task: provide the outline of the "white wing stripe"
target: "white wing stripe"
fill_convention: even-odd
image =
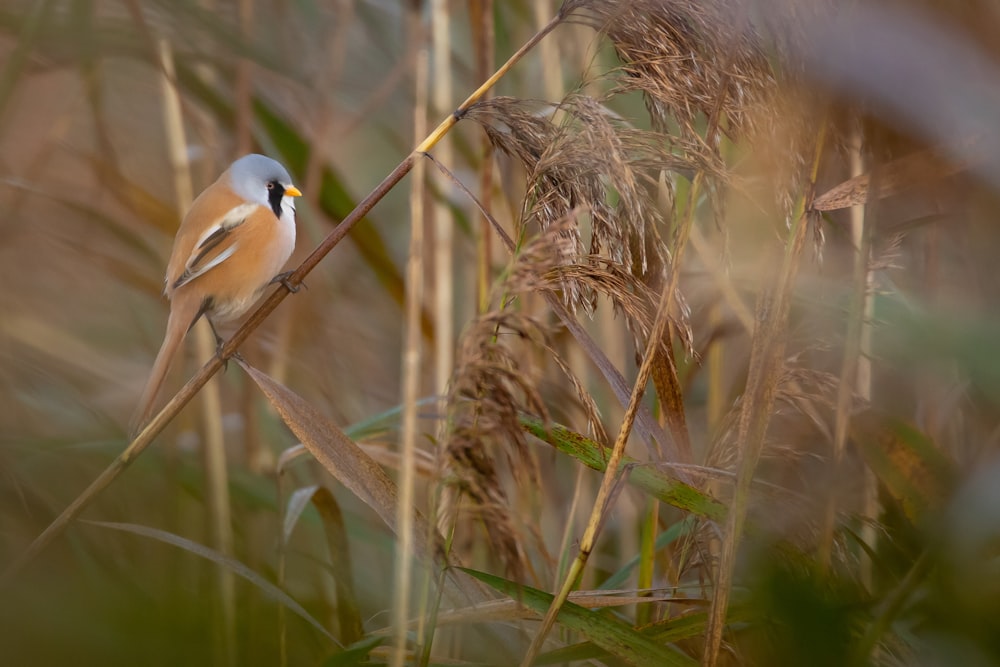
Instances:
[[[196,252],[200,249],[207,239],[217,232],[220,228],[227,230],[234,228],[246,220],[249,215],[253,213],[258,206],[257,204],[241,204],[231,209],[215,224],[209,227],[199,238],[194,247]]]
[[[233,255],[239,244],[235,242],[208,262],[194,271],[189,270],[185,272],[185,277],[183,282],[188,282],[205,273],[223,262]]]

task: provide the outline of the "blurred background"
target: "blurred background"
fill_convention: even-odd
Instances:
[[[5,0],[0,8],[0,568],[10,562],[127,446],[126,425],[166,326],[163,272],[185,204],[241,154],[260,151],[285,163],[301,191],[293,268],[464,98],[556,15],[562,19],[431,152],[469,192],[423,161],[423,179],[395,187],[240,350],[247,360],[316,407],[395,477],[399,474],[405,351],[418,349],[417,506],[449,528],[449,549],[468,566],[552,592],[577,550],[615,436],[664,291],[672,285],[665,361],[659,361],[627,453],[654,481],[619,486],[580,589],[618,593],[628,602],[598,617],[639,629],[686,660],[701,660],[723,543],[740,540],[719,664],[1000,664],[996,473],[1000,415],[998,216],[1000,209],[1000,9],[992,0],[829,3],[822,0],[438,1]],[[208,394],[199,395],[144,454],[0,594],[0,660],[6,664],[379,664],[387,660],[395,537],[374,512],[301,452],[297,440],[241,369],[231,363]],[[521,658],[537,627],[510,615],[445,620],[431,649],[413,632],[413,664],[513,664]],[[625,664],[594,638],[567,625],[551,635],[549,663]],[[166,381],[164,403],[215,349],[200,332]],[[585,440],[582,452],[531,430],[531,422],[561,424]],[[723,530],[727,511],[747,515],[744,539]],[[624,393],[597,366],[598,355],[622,373]],[[416,334],[405,323],[408,297],[421,304]],[[481,211],[515,240],[514,258]],[[753,479],[748,500],[733,491],[736,478]],[[425,235],[417,258],[410,255],[414,226]],[[362,649],[348,655],[326,633]],[[432,605],[415,593],[414,617]]]

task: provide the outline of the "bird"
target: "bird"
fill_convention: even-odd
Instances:
[[[284,282],[288,274],[279,273],[294,249],[296,235],[294,198],[303,194],[293,184],[287,169],[279,162],[263,155],[249,154],[238,159],[196,198],[180,224],[166,270],[164,293],[171,305],[164,338],[130,424],[129,433],[134,436],[149,421],[155,400],[178,349],[190,328],[204,315],[211,326],[220,347],[222,340],[215,325],[236,319],[248,310],[271,283]]]

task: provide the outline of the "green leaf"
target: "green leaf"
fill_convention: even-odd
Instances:
[[[639,629],[641,635],[660,642],[674,642],[699,636],[704,633],[707,620],[707,612],[696,612],[651,624]],[[543,654],[536,660],[535,665],[558,664],[579,660],[604,659],[608,653],[591,642],[582,642]],[[747,604],[731,605],[727,615],[727,623],[742,622],[754,618],[755,614]]]
[[[275,600],[299,616],[333,642],[339,644],[332,634],[325,628],[288,594],[238,560],[205,546],[169,532],[136,524],[98,521],[85,521],[89,524],[151,538],[180,548],[228,569],[257,587],[262,593]]]
[[[633,665],[653,667],[684,666],[695,666],[697,662],[679,651],[648,638],[630,626],[614,618],[597,613],[567,601],[560,609],[556,620],[564,627],[579,632],[601,648]],[[517,584],[493,575],[461,567],[464,572],[478,579],[540,614],[545,614],[553,599],[552,595],[534,588]]]
[[[708,495],[689,485],[674,479],[653,467],[641,463],[629,457],[624,457],[621,468],[627,471],[629,484],[674,507],[714,520],[722,520],[726,514],[726,507]],[[595,470],[603,472],[610,454],[608,450],[596,442],[564,427],[556,425],[547,425],[540,420],[522,415],[521,420],[522,426],[526,431]]]
[[[323,663],[323,667],[354,667],[362,665],[370,664],[368,658],[371,651],[378,647],[384,642],[384,638],[380,637],[371,637],[359,641],[344,650],[333,655]]]

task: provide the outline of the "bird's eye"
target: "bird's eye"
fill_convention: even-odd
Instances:
[[[273,182],[268,182],[266,185],[267,189],[269,190],[273,190],[275,186],[275,183]]]

